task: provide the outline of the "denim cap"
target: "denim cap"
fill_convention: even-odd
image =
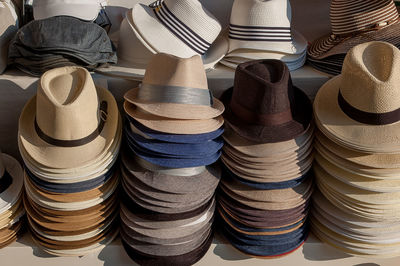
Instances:
[[[76,18],[65,16],[60,16],[41,20],[32,21],[21,28],[19,30],[10,43],[8,57],[10,63],[14,63],[18,58],[24,58],[36,63],[41,62],[46,65],[46,57],[53,55],[61,55],[65,58],[70,59],[78,63],[83,66],[101,64],[116,63],[117,59],[115,49],[105,30],[95,23],[82,21]],[[25,67],[29,66],[27,61]]]

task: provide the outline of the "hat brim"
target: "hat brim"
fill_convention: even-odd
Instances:
[[[23,180],[23,176],[24,176],[22,167],[16,159],[8,155],[3,153],[1,154],[3,162],[5,169],[9,174],[12,179],[12,182],[10,186],[0,194],[0,213],[1,213],[12,207],[20,198],[22,194]]]
[[[400,132],[400,122],[384,125],[370,125],[361,123],[352,119],[343,112],[340,107],[338,101],[338,97],[341,81],[341,74],[329,80],[320,88],[314,101],[314,110],[315,120],[318,127],[328,138],[335,142],[348,148],[363,152],[380,153],[400,153],[400,142],[397,138],[393,138],[393,132]]]
[[[124,109],[126,113],[137,121],[144,126],[154,130],[159,131],[166,133],[177,134],[200,134],[215,131],[223,125],[224,119],[220,116],[210,119],[184,120],[167,118],[146,113],[138,109],[136,106],[125,101],[124,104]]]
[[[97,88],[99,102],[106,101],[108,108],[107,120],[101,133],[92,141],[84,145],[73,147],[64,147],[54,146],[46,142],[39,137],[35,129],[34,123],[36,115],[36,97],[34,97],[27,103],[22,111],[19,122],[19,141],[28,155],[40,164],[57,168],[77,168],[89,165],[109,151],[115,141],[118,134],[118,124],[120,119],[117,105],[115,100],[111,93],[105,89]]]
[[[129,10],[125,15],[126,19],[124,20],[130,27],[125,26],[127,31],[128,29],[134,33],[135,43],[139,40],[138,49],[135,49],[134,53],[140,55],[140,60],[129,60],[120,55],[117,64],[108,67],[96,69],[96,72],[106,75],[132,80],[141,80],[144,75],[146,66],[152,55],[159,53],[166,53],[175,55],[179,57],[190,57],[197,54],[182,42],[152,16],[153,11],[147,11],[151,8],[138,3],[131,12]],[[205,54],[201,56],[205,70],[212,70],[219,61],[224,57],[228,50],[229,44],[227,39],[224,33],[221,33],[213,43]],[[159,45],[167,45],[167,47],[157,47],[149,43],[139,30],[142,26],[144,30],[143,34],[148,34],[153,37],[160,38]],[[146,19],[138,25],[136,19],[133,18],[134,14],[138,13],[140,17],[144,16]],[[188,51],[188,49],[194,53],[182,53],[182,51]],[[148,58],[144,58],[143,54],[148,55]]]
[[[364,32],[360,34],[353,36],[352,38],[335,36],[335,38],[332,38],[332,34],[327,35],[320,38],[316,40],[309,46],[308,51],[308,55],[313,58],[318,59],[322,59],[333,55],[342,54],[347,54],[348,51],[355,46],[362,43],[374,41],[385,41],[390,43],[398,47],[400,46],[400,37],[397,35],[400,30],[400,23],[396,23],[396,24],[388,26],[382,29],[376,31]]]
[[[292,111],[292,116],[294,118],[290,121],[279,125],[267,126],[248,123],[238,118],[230,107],[230,101],[232,97],[233,87],[224,92],[221,99],[225,106],[224,118],[226,119],[233,130],[242,137],[255,142],[266,142],[271,143],[288,141],[302,135],[309,128],[312,118],[312,105],[306,94],[298,88],[294,86],[294,98],[296,99],[296,103]]]
[[[142,101],[137,99],[137,95],[140,88],[135,88],[130,90],[124,95],[124,99],[129,102],[139,107],[149,113],[159,116],[176,119],[211,119],[216,117],[220,115],[224,112],[224,105],[217,99],[213,96],[213,102],[212,106],[208,106],[189,104],[165,103]]]

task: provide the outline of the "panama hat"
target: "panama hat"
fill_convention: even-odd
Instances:
[[[395,153],[400,151],[400,142],[393,136],[393,132],[397,132],[399,125],[397,111],[400,106],[396,96],[400,92],[397,88],[398,78],[397,72],[399,71],[397,62],[400,58],[400,51],[391,44],[382,42],[371,42],[358,45],[350,50],[345,59],[343,67],[342,74],[330,80],[321,87],[314,101],[314,113],[318,127],[325,135],[339,144],[361,152],[384,153]]]
[[[117,65],[97,70],[101,73],[130,79],[139,79],[143,76],[145,68],[152,55],[159,53],[165,53],[184,58],[200,55],[205,69],[212,69],[217,63],[226,53],[228,49],[228,43],[226,38],[218,37],[221,32],[221,25],[213,15],[203,7],[201,3],[197,0],[166,0],[162,1],[156,1],[149,5],[138,3],[130,10],[126,12],[124,21],[122,22],[119,36],[118,47],[119,61]]]
[[[2,213],[13,206],[20,198],[22,192],[23,182],[23,170],[21,166],[17,160],[10,156],[6,154],[0,152],[0,213]]]
[[[258,0],[244,1],[236,0],[233,4],[230,18],[229,31],[229,50],[227,56],[227,61],[231,57],[242,57],[241,50],[249,50],[245,57],[250,57],[249,60],[253,59],[262,59],[256,57],[258,52],[263,52],[276,53],[275,57],[265,57],[263,58],[280,59],[285,57],[285,55],[299,55],[302,59],[304,65],[304,53],[306,50],[307,42],[301,34],[291,28],[291,7],[289,1],[274,0],[270,1],[262,1]],[[297,58],[287,61],[298,61]],[[249,56],[252,52],[255,57]],[[300,63],[297,68],[303,66]]]
[[[82,67],[64,67],[47,71],[40,79],[37,95],[26,104],[21,114],[19,122],[19,135],[20,143],[28,154],[41,164],[62,168],[68,168],[88,165],[104,152],[108,150],[116,139],[119,117],[117,105],[111,93],[104,89],[95,87],[89,72]]]
[[[35,20],[45,19],[50,17],[57,16],[72,16],[84,20],[89,21],[93,21],[96,19],[104,1],[100,0],[87,0],[83,2],[79,0],[34,0],[32,5],[33,7],[33,15]]]
[[[356,0],[346,1],[346,6],[342,0],[332,0],[330,6],[330,13],[332,33],[314,41],[308,49],[308,53],[311,58],[321,59],[338,54],[346,54],[350,49],[359,44],[372,41],[386,41],[400,47],[400,39],[396,36],[400,27],[399,20],[399,15],[393,0],[386,0],[377,2],[373,0],[363,1],[362,5]]]
[[[1,1],[0,4],[0,48],[1,46],[0,53],[0,74],[2,74],[7,66],[8,50],[8,46],[10,41],[17,31],[19,26],[19,21],[13,1],[7,0],[9,1]]]
[[[310,102],[306,95],[299,89],[293,86],[288,68],[283,62],[276,60],[258,60],[239,65],[235,73],[234,87],[224,92],[221,98],[225,105],[226,109],[224,117],[230,124],[231,128],[242,137],[255,142],[276,142],[287,141],[303,134],[308,128],[311,121],[312,113],[312,107]]]
[[[181,58],[171,55],[161,53],[152,57],[147,66],[145,75],[140,86],[128,91],[124,96],[125,100],[152,114],[165,117],[179,119],[210,119],[218,116],[222,114],[224,110],[224,106],[218,99],[214,98],[208,88],[207,79],[200,57],[196,55],[189,58]]]

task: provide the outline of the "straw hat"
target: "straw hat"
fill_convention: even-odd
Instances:
[[[306,95],[299,89],[293,86],[288,68],[283,62],[276,60],[258,60],[239,65],[235,74],[234,87],[224,92],[221,98],[225,105],[226,109],[224,116],[234,131],[242,137],[255,142],[283,142],[298,137],[306,132],[310,124],[312,116],[312,107],[310,102]]]
[[[13,206],[20,198],[22,192],[23,180],[23,170],[21,166],[17,160],[10,156],[6,154],[0,152],[0,213],[2,213]]]
[[[380,42],[369,42],[357,46],[350,50],[345,59],[343,67],[342,74],[326,82],[319,91],[314,102],[314,112],[317,124],[320,130],[328,137],[339,144],[358,151],[376,153],[400,153],[400,140],[392,135],[400,129],[398,110],[400,106],[400,92],[398,88],[400,68],[399,69],[400,52],[396,47],[388,43]]]
[[[400,47],[400,40],[397,33],[400,28],[399,19],[399,15],[393,0],[382,0],[384,1],[367,0],[363,1],[361,6],[359,0],[351,0],[347,1],[339,0],[332,0],[330,7],[330,13],[332,33],[314,41],[308,49],[308,53],[311,58],[321,59],[338,54],[346,54],[350,49],[359,44],[372,41],[386,41]]]
[[[18,17],[13,1],[1,1],[0,4],[0,74],[2,74],[7,66],[8,50],[9,43],[10,41],[16,33],[18,29],[19,25],[19,21]]]
[[[65,67],[53,69],[47,72],[41,77],[38,88],[37,95],[26,104],[21,114],[19,122],[19,141],[24,150],[36,161],[40,164],[60,168],[74,168],[89,165],[110,148],[116,139],[119,117],[117,105],[111,93],[104,89],[95,87],[89,72],[82,67]]]
[[[257,0],[243,1],[238,0],[234,1],[230,18],[229,35],[229,52],[224,60],[230,61],[232,57],[245,58],[249,60],[262,59],[266,58],[271,59],[284,59],[286,55],[293,58],[286,58],[287,63],[301,60],[299,64],[291,67],[291,70],[301,67],[305,61],[305,54],[307,42],[301,34],[291,28],[291,18],[292,16],[290,3],[288,0],[284,1],[280,0],[264,1]],[[258,53],[268,52],[276,56],[259,58]]]
[[[125,100],[135,105],[151,114],[176,119],[209,119],[214,118],[222,114],[224,110],[224,106],[218,99],[214,98],[208,88],[207,79],[200,57],[196,55],[189,58],[181,58],[171,55],[161,53],[153,56],[147,66],[145,75],[140,86],[128,91],[124,96]]]
[[[118,65],[96,70],[99,72],[110,75],[130,79],[139,79],[144,75],[144,70],[152,55],[159,53],[165,53],[184,58],[188,58],[197,55],[201,56],[205,69],[211,69],[221,60],[228,50],[228,43],[225,38],[219,37],[221,30],[221,25],[213,15],[207,10],[202,5],[198,0],[164,0],[155,2],[147,6],[140,3],[136,4],[132,9],[126,12],[124,20],[121,25],[118,49],[119,60]]]

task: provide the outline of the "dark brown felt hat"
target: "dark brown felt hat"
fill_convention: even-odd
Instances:
[[[226,107],[224,118],[228,121],[235,132],[246,139],[257,142],[283,142],[297,137],[306,131],[312,119],[312,105],[306,94],[292,84],[290,73],[286,64],[278,60],[269,59],[265,60],[256,60],[241,64],[236,68],[234,83],[234,87],[225,91],[221,98]]]

